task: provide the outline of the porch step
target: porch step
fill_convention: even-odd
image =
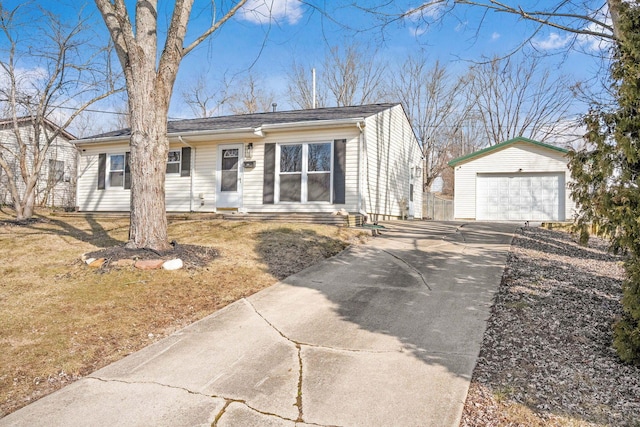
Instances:
[[[245,214],[237,213],[228,213],[223,215],[224,220],[257,221],[281,223],[297,223],[320,224],[343,226],[353,226],[356,224],[362,225],[362,215],[354,215],[344,216],[325,213],[249,213]],[[355,217],[359,218],[357,221]]]

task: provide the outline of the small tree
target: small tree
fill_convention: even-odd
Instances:
[[[28,2],[9,11],[0,4],[0,38],[2,45],[0,63],[0,99],[13,136],[0,144],[0,167],[4,174],[15,211],[17,221],[32,218],[37,200],[38,190],[46,178],[40,175],[48,159],[49,150],[63,134],[65,129],[90,105],[118,91],[115,87],[113,76],[108,74],[109,49],[97,48],[89,58],[85,53],[89,48],[89,24],[81,16],[72,25],[62,21],[54,14],[42,8],[33,8]],[[20,63],[27,58],[34,66],[32,72],[25,72]],[[54,117],[58,118],[59,126],[53,125]],[[60,114],[61,108],[69,114]]]
[[[594,109],[586,117],[588,147],[580,151],[571,153],[570,166],[574,182],[572,186],[572,196],[581,208],[576,224],[584,241],[588,239],[588,230],[592,223],[599,234],[610,238],[615,251],[624,250],[629,256],[626,265],[627,276],[623,286],[623,315],[614,328],[614,346],[622,360],[640,366],[640,221],[640,135],[640,88],[638,84],[640,73],[640,6],[623,3],[620,9],[618,40],[612,70],[613,88],[619,106],[612,113]]]

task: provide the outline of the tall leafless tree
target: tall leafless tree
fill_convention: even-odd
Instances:
[[[469,89],[474,101],[474,111],[478,115],[483,126],[486,140],[485,144],[493,145],[520,136],[540,141],[548,141],[561,134],[571,127],[576,127],[569,116],[569,111],[573,100],[572,83],[567,77],[552,75],[549,69],[543,69],[538,59],[530,56],[515,64],[515,57],[504,59],[494,59],[488,63],[472,66],[469,75]]]
[[[158,28],[158,0],[137,0],[133,6],[135,13],[133,21],[125,0],[95,0],[113,41],[125,76],[131,120],[130,146],[131,150],[131,215],[128,247],[145,247],[157,250],[171,250],[168,238],[165,193],[165,170],[169,146],[167,134],[168,109],[179,67],[183,58],[220,28],[246,4],[248,0],[239,0],[226,3],[210,2],[212,21],[208,27],[189,41],[185,40],[194,0],[178,0],[174,2],[162,48],[158,51],[158,34],[162,29]],[[171,10],[168,4],[162,8]]]
[[[424,158],[423,178],[424,190],[429,192],[433,182],[443,171],[447,166],[447,161],[451,159],[451,146],[457,142],[463,132],[463,127],[468,117],[472,105],[464,95],[467,82],[464,78],[453,77],[446,67],[437,62],[433,66],[429,66],[427,59],[423,56],[414,56],[408,58],[394,74],[392,87],[395,95],[399,96],[421,145]]]
[[[360,44],[354,43],[346,45],[342,48],[337,46],[331,49],[324,58],[322,77],[328,91],[332,94],[335,105],[340,106],[360,105],[378,102],[384,97],[385,65],[377,60],[376,51]]]
[[[53,13],[30,3],[25,3],[13,9],[5,9],[0,2],[0,43],[2,54],[0,60],[0,98],[12,135],[0,143],[0,167],[5,175],[17,219],[24,220],[32,217],[42,179],[41,174],[51,148],[75,119],[92,104],[118,91],[116,79],[110,72],[109,60],[110,56],[108,47],[92,50],[89,56],[90,26],[84,17],[80,17],[71,23],[63,21]],[[18,64],[27,57],[34,66],[29,72]]]
[[[233,114],[245,114],[258,113],[270,111],[275,100],[275,94],[271,91],[265,88],[265,84],[262,79],[256,78],[253,74],[249,73],[247,77],[242,79],[229,90],[228,97],[229,108]]]
[[[222,115],[225,107],[231,97],[230,93],[230,84],[225,77],[220,81],[207,78],[205,74],[201,74],[188,86],[182,92],[182,97],[185,103],[189,106],[196,117],[205,118],[217,115]]]
[[[310,66],[305,66],[300,64],[294,60],[287,74],[288,81],[287,86],[287,92],[288,98],[291,104],[299,108],[304,109],[321,108],[326,106],[327,94],[326,87],[323,82],[318,79],[318,75],[316,75],[316,86],[314,91],[313,82],[313,73],[314,67]]]

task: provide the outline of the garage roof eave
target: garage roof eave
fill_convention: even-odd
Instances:
[[[535,145],[562,153],[567,155],[568,150],[563,148],[548,144],[522,137],[518,137],[483,149],[454,159],[448,162],[448,165],[453,167],[471,160],[477,157],[488,154],[488,153],[502,149],[510,145],[521,142],[527,143]]]

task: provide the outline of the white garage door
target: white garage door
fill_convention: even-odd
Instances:
[[[564,202],[565,198],[564,189],[564,173],[550,173],[528,174],[519,173],[517,174],[478,174],[476,180],[476,220],[530,220],[537,221],[564,220]]]

